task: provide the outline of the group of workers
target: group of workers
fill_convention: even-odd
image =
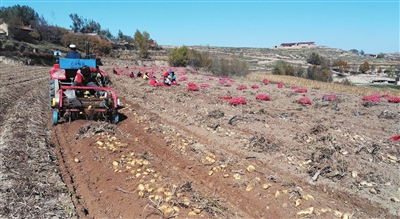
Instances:
[[[176,76],[175,74],[171,69],[163,74],[163,84],[167,86],[171,86],[172,84],[176,84]],[[152,76],[149,82],[150,85],[154,86],[158,86],[159,85],[159,81],[158,83],[156,76]],[[146,80],[150,78],[145,78]]]
[[[93,86],[91,87],[99,86],[103,87],[106,86],[109,80],[102,75],[100,71],[98,65],[94,68],[88,66],[84,66],[78,70],[73,82],[73,86]],[[175,72],[170,69],[162,75],[163,77],[163,84],[167,86],[171,86],[172,84],[176,84],[176,77]],[[159,85],[157,78],[153,74],[149,75],[146,71],[143,75],[140,71],[137,74],[137,78],[142,78],[145,80],[149,80],[149,84],[155,86]],[[72,44],[69,46],[70,50],[66,55],[66,58],[70,58],[81,59],[81,54],[77,50],[76,45]],[[101,95],[101,91],[96,91],[95,96]],[[131,72],[130,77],[133,78],[135,73]],[[115,69],[112,70],[115,75],[117,73]]]

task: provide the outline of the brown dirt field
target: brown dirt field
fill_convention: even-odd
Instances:
[[[1,124],[12,124],[18,116],[32,122],[11,127],[2,125],[2,137],[1,146],[2,154],[17,138],[22,142],[35,142],[39,139],[52,140],[46,148],[51,159],[41,162],[43,171],[29,171],[39,174],[38,178],[53,175],[54,183],[39,184],[49,186],[35,199],[39,208],[24,208],[38,212],[35,217],[50,218],[45,213],[67,217],[90,218],[311,218],[399,218],[400,212],[399,141],[389,141],[390,137],[400,134],[400,104],[388,103],[384,98],[378,104],[364,103],[358,95],[338,93],[335,101],[321,101],[322,96],[333,92],[309,88],[307,93],[298,94],[289,86],[278,89],[276,84],[263,85],[260,81],[241,79],[230,82],[233,87],[226,87],[218,84],[218,78],[190,73],[183,75],[184,69],[176,69],[176,74],[189,78],[172,87],[151,87],[146,80],[110,74],[112,66],[105,66],[121,101],[120,122],[115,125],[99,121],[76,120],[69,124],[61,121],[55,126],[51,125],[46,83],[48,78],[48,68],[24,67],[24,76],[28,71],[43,72],[39,80],[32,79],[22,82],[39,95],[24,90],[21,100],[15,103],[11,95],[17,90],[12,81],[2,86],[1,104],[3,114],[0,118]],[[15,192],[2,186],[2,195],[18,194],[8,202],[0,201],[1,217],[12,217],[12,206],[23,206],[24,201],[18,201],[25,190]],[[14,158],[3,155],[1,172],[14,188],[18,187],[11,178],[13,171],[3,165]],[[37,100],[34,116],[30,113],[15,115],[24,106],[22,101]],[[248,104],[235,106],[220,98],[225,96],[244,97]],[[58,214],[45,203],[49,196],[59,201]],[[188,82],[210,85],[197,91],[188,91]],[[314,101],[312,105],[303,105],[296,103],[303,95]],[[31,138],[21,139],[15,130],[30,130]],[[258,93],[271,96],[271,101],[258,101],[254,98]],[[61,181],[68,190],[55,190]],[[69,193],[71,200],[56,199]],[[247,85],[247,90],[237,90],[238,85]],[[40,120],[40,128],[30,125]],[[258,89],[251,89],[252,84],[258,84]],[[36,157],[23,162],[37,161]],[[156,72],[159,79],[162,72]]]

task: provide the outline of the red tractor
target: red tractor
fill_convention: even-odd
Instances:
[[[101,120],[108,121],[112,123],[117,123],[119,120],[118,108],[119,102],[116,92],[112,88],[108,87],[108,77],[104,71],[99,69],[97,64],[95,55],[89,55],[89,45],[87,41],[86,46],[86,57],[82,59],[58,58],[58,62],[50,71],[50,85],[49,89],[51,110],[53,110],[53,124],[56,125],[61,120],[70,122],[75,119],[82,119]],[[95,80],[89,84],[77,84],[76,81],[77,74],[83,77],[83,72],[87,73],[87,71],[90,71],[90,75],[95,75]]]

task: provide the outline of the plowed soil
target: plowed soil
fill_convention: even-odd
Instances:
[[[119,75],[112,74],[111,66],[104,66],[120,99],[120,122],[115,125],[100,121],[75,120],[70,123],[61,120],[55,127],[51,123],[51,112],[48,106],[48,68],[38,67],[24,67],[18,73],[27,79],[2,81],[1,110],[1,134],[2,168],[0,174],[7,184],[1,186],[1,195],[9,198],[0,202],[2,211],[0,216],[7,218],[17,214],[18,208],[28,212],[19,217],[138,218],[347,218],[400,218],[399,141],[391,141],[390,137],[400,134],[400,104],[386,102],[384,98],[376,103],[362,101],[360,96],[336,92],[337,98],[330,102],[321,98],[331,92],[308,87],[307,93],[297,93],[288,85],[278,88],[277,84],[264,85],[261,81],[242,79],[229,80],[231,87],[219,84],[218,78],[191,72],[181,68],[174,69],[179,78],[185,77],[189,79],[169,87],[154,87],[141,78],[130,78],[123,72]],[[245,97],[246,104],[232,105],[222,97]],[[299,104],[297,100],[305,96],[312,100],[312,105]],[[199,87],[199,91],[188,91],[188,82],[193,82]],[[271,101],[256,100],[257,94],[270,95]],[[26,176],[37,180],[31,186],[21,173],[22,169]],[[155,72],[158,79],[165,69]],[[248,89],[236,90],[240,85],[245,85]],[[1,68],[16,73],[12,67]],[[251,88],[255,83],[259,88]],[[46,180],[53,175],[52,181]],[[39,148],[46,152],[40,153]]]

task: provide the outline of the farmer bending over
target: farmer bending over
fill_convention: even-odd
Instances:
[[[74,79],[73,85],[76,86],[81,86],[98,87],[103,85],[104,84],[100,83],[104,81],[102,74],[96,72],[97,70],[96,68],[92,68],[88,66],[84,66],[80,69],[78,69],[77,73]],[[96,90],[95,97],[99,97],[101,94],[100,90]]]

